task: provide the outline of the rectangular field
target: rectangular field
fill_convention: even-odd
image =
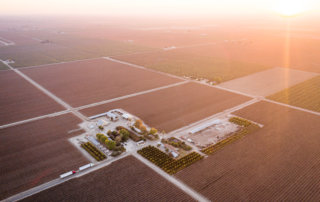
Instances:
[[[236,112],[235,114],[250,120],[263,124],[263,128],[254,133],[250,134],[234,143],[225,147],[216,153],[201,161],[194,164],[180,172],[176,176],[211,200],[222,201],[299,201],[303,200],[308,201],[317,201],[320,199],[319,178],[320,171],[319,167],[320,163],[320,138],[319,134],[320,128],[320,121],[319,116],[274,104],[267,102],[259,102]]]
[[[85,115],[90,116],[102,113],[115,108],[121,108],[144,120],[149,126],[158,128],[160,130],[164,130],[167,132],[174,130],[205,118],[212,115],[250,100],[250,98],[240,95],[235,94],[204,85],[192,82],[190,82],[185,84],[137,96],[114,102],[82,110]]]
[[[264,70],[268,68],[268,66],[261,65],[253,63],[237,61],[237,60],[227,58],[212,56],[211,52],[207,52],[207,46],[201,46],[194,48],[187,48],[179,49],[168,51],[161,51],[153,53],[147,53],[131,55],[120,56],[116,56],[115,58],[135,64],[141,65],[149,68],[168,73],[180,76],[190,76],[198,78],[204,78],[208,79],[212,81],[221,82],[226,81],[244,76],[253,73]]]
[[[53,179],[58,178],[60,174],[72,170],[74,170],[88,162],[82,155],[67,139],[84,131],[70,132],[70,131],[78,128],[77,124],[81,121],[69,113],[58,117],[44,119],[0,130],[0,158],[0,200],[17,193],[31,188]]]
[[[174,78],[157,73],[133,67],[104,59],[97,59],[74,62],[22,69],[21,71],[43,86],[50,91],[70,104],[76,107],[97,102],[122,96],[171,84],[178,82],[183,80]]]
[[[59,111],[64,110],[64,108],[57,103],[21,77],[13,71],[1,71],[0,74],[0,125],[8,124],[9,123],[19,121],[26,119]]]
[[[27,198],[22,201],[49,201],[53,199],[56,201],[194,201],[192,198],[145,165],[132,156],[130,156],[115,162],[108,166],[86,175],[79,178],[73,179]]]
[[[269,99],[291,105],[311,110],[320,112],[320,76],[311,79],[276,93],[267,97]]]
[[[318,75],[318,74],[314,73],[295,70],[287,68],[275,68],[260,72],[243,77],[226,82],[219,85],[221,87],[237,91],[256,96],[267,96],[275,93],[309,79]]]

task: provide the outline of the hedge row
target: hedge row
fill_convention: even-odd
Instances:
[[[92,143],[89,142],[81,144],[82,149],[83,148],[92,156],[98,161],[105,160],[103,159],[107,158],[106,155],[96,148]]]
[[[153,146],[147,146],[138,151],[138,153],[162,169],[169,174],[174,174],[177,172],[203,158],[203,156],[196,152],[193,152],[177,160],[174,159],[165,153]]]
[[[229,122],[231,122],[241,126],[247,127],[251,125],[252,123],[249,121],[245,119],[243,119],[239,117],[233,117],[229,119]]]
[[[256,124],[252,124],[247,127],[245,127],[241,129],[233,135],[221,141],[216,144],[210,146],[201,150],[204,153],[209,155],[214,153],[220,149],[228,144],[229,144],[236,141],[236,140],[240,139],[246,135],[255,131],[260,128],[258,127],[260,126],[254,125]]]

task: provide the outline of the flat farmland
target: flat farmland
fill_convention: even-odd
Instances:
[[[283,90],[267,97],[269,99],[295,106],[311,110],[320,112],[320,76],[316,77],[291,87]]]
[[[267,96],[275,93],[290,87],[304,81],[309,79],[318,75],[318,74],[314,73],[301,71],[299,70],[295,70],[287,68],[273,68],[267,70],[236,79],[220,84],[221,87],[229,89],[256,96]],[[308,94],[311,95],[313,94]]]
[[[65,109],[49,97],[36,88],[13,71],[0,71],[0,87],[1,85],[0,94],[0,125],[8,124],[9,123],[19,121],[30,118],[55,112],[64,110]]]
[[[15,61],[15,63],[11,64],[14,67],[22,67],[40,65],[73,60],[91,58],[95,56],[95,54],[86,52],[76,49],[66,47],[56,44],[43,44],[39,42],[33,44],[23,45],[19,45],[11,46],[0,48],[0,54],[2,60],[11,59]]]
[[[90,116],[102,113],[115,108],[121,108],[144,120],[149,126],[158,128],[167,132],[171,131],[200,120],[212,115],[250,100],[250,98],[241,95],[235,94],[204,85],[192,82],[190,82],[185,84],[145,94],[98,106],[81,110],[85,115]]]
[[[127,54],[148,50],[152,50],[154,49],[123,41],[116,41],[103,38],[95,38],[84,35],[81,36],[73,31],[67,34],[62,34],[63,32],[51,28],[47,30],[32,30],[27,29],[4,31],[0,32],[0,37],[4,37],[12,40],[17,43],[13,46],[6,46],[0,47],[0,59],[6,60],[7,59],[12,59],[16,62],[11,65],[14,67],[23,67],[39,65],[84,59],[100,57],[105,56]],[[79,30],[79,32],[83,32],[83,30]],[[45,43],[42,41],[48,41]]]
[[[244,62],[233,59],[214,56],[208,49],[208,46],[202,46],[198,47],[186,48],[158,52],[137,54],[133,55],[116,56],[114,58],[143,66],[160,71],[180,76],[190,76],[200,78],[205,78],[214,81],[221,82],[230,80],[251,74],[257,72],[268,69],[268,66],[248,62]]]
[[[58,178],[60,174],[77,168],[89,162],[81,154],[67,139],[84,131],[70,132],[70,131],[78,128],[79,120],[71,114],[67,114],[57,117],[44,119],[0,130],[0,140],[3,144],[0,145],[0,199],[3,199],[19,192],[24,191],[48,181]]]
[[[0,61],[0,70],[5,70],[9,68],[4,64],[4,63]]]
[[[320,198],[319,172],[320,174],[320,138],[319,134],[320,128],[320,121],[319,116],[263,101],[237,111],[235,114],[250,120],[263,124],[263,128],[254,133],[250,134],[234,143],[225,147],[221,150],[205,159],[204,161],[198,162],[178,173],[177,177],[210,199],[216,201],[299,201],[303,200],[308,201],[318,201]]]
[[[23,69],[21,71],[53,93],[75,107],[93,103],[126,95],[167,85],[182,81],[182,80],[145,70],[114,62],[104,59],[95,59],[89,60],[59,64]]]
[[[115,162],[108,166],[83,176],[79,178],[73,179],[49,189],[41,192],[23,200],[24,201],[50,201],[53,199],[56,201],[194,201],[191,197],[186,194],[148,167],[132,156],[130,156]]]

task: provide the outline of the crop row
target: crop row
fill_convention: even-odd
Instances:
[[[176,160],[172,158],[168,155],[155,147],[151,146],[147,146],[138,151],[138,153],[162,169],[169,174],[174,174],[177,172],[203,158],[203,156],[196,152],[193,152],[177,160]]]
[[[209,155],[214,153],[228,144],[232,143],[239,139],[240,139],[246,135],[255,131],[260,128],[258,127],[260,126],[254,125],[256,124],[252,124],[247,127],[245,127],[236,132],[231,136],[215,144],[201,150],[204,153]]]
[[[291,87],[272,95],[267,97],[269,99],[291,105],[311,110],[320,112],[320,76],[318,76],[303,82]]]
[[[96,148],[92,143],[88,142],[86,143],[81,144],[82,149],[83,148],[92,156],[98,161],[104,160],[106,157],[106,155]]]
[[[229,122],[231,122],[241,126],[247,127],[251,125],[252,123],[249,121],[245,119],[238,117],[233,117],[229,119]]]

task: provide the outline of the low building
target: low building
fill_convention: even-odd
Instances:
[[[102,126],[102,127],[106,126],[110,124],[108,121],[101,119],[99,119],[96,124],[97,124],[98,127]]]
[[[131,114],[125,113],[122,115],[122,118],[128,120],[132,120],[132,118],[133,118]]]
[[[106,113],[106,116],[112,121],[117,121],[118,120],[118,116],[110,111]]]

